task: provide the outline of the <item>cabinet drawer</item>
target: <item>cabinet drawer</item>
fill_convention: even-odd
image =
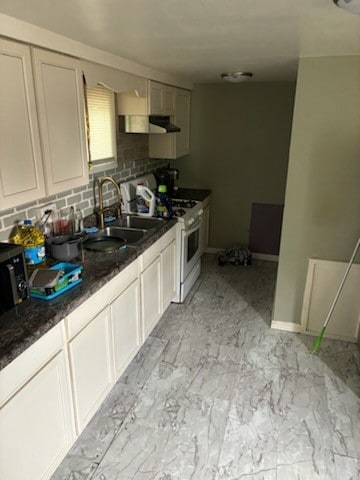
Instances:
[[[62,349],[63,343],[63,321],[44,335],[34,344],[26,350],[12,362],[5,367],[0,373],[0,406],[35,374],[39,370],[58,352]]]
[[[112,302],[112,300],[132,282],[137,278],[139,266],[137,259],[133,262],[120,273],[111,280],[81,305],[65,319],[66,333],[68,339],[72,338],[95,316],[108,305]]]
[[[147,268],[162,251],[176,238],[176,233],[178,226],[176,224],[165,234],[153,245],[142,254],[140,258],[140,270],[143,271]]]

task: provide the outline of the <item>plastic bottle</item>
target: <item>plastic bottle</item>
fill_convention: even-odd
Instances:
[[[153,216],[155,212],[156,198],[152,191],[147,187],[140,183],[136,187],[136,196],[137,210],[139,215],[146,216]]]
[[[157,216],[163,218],[171,218],[173,215],[172,207],[170,198],[167,193],[167,186],[165,185],[159,185],[158,190],[157,202],[156,209]]]
[[[23,246],[26,263],[29,268],[33,266],[37,268],[41,267],[46,266],[45,241],[45,238],[42,232],[37,228],[31,224],[31,220],[25,220],[23,226],[19,227],[16,233],[11,239],[12,242]]]

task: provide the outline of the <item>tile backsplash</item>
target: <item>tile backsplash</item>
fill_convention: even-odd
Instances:
[[[108,170],[101,172],[90,174],[89,179],[89,184],[85,186],[48,197],[43,198],[31,203],[20,205],[14,208],[0,211],[0,241],[7,241],[12,230],[15,225],[22,222],[26,219],[36,220],[37,210],[38,206],[54,203],[58,210],[68,207],[73,206],[78,210],[81,210],[84,217],[90,215],[94,210],[95,199],[94,192],[94,179],[105,175],[113,177],[117,183],[138,176],[153,172],[167,163],[164,159],[148,159],[148,135],[131,134],[119,133],[117,140],[117,147],[118,167],[114,169]],[[114,188],[110,184],[104,186],[104,204],[110,204],[115,201],[116,193]]]

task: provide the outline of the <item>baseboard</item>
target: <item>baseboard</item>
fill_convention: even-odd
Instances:
[[[296,324],[291,322],[287,322],[277,321],[273,320],[271,323],[271,328],[274,329],[291,332],[298,333],[302,332],[302,328],[300,324]]]
[[[217,248],[209,247],[205,249],[205,253],[214,254],[216,254],[225,250],[222,248]]]
[[[252,258],[260,260],[264,260],[278,262],[279,260],[279,256],[277,255],[275,255],[252,252]]]
[[[260,260],[264,260],[278,262],[279,257],[276,255],[265,254],[259,253],[252,253],[252,258]],[[205,253],[214,254],[224,251],[224,250],[225,249],[221,248],[208,247],[207,249],[206,247]]]
[[[342,341],[350,343],[358,343],[358,342],[357,338],[348,337],[335,334],[327,334],[326,331],[323,337],[324,338],[326,338],[334,340]],[[316,337],[318,336],[320,332],[310,331],[302,331],[301,333],[305,334],[306,335]]]

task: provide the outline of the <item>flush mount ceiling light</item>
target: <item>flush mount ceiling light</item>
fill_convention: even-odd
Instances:
[[[333,0],[335,4],[339,7],[347,10],[352,13],[356,14],[360,14],[360,0]]]
[[[245,81],[250,79],[253,75],[251,72],[226,72],[228,73],[223,73],[221,74],[221,78],[226,81],[232,83],[237,83]]]

